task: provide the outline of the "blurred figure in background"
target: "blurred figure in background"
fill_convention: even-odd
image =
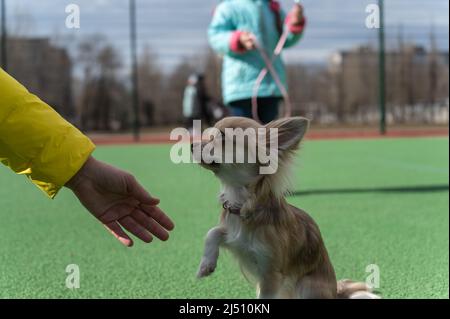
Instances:
[[[210,126],[212,122],[210,113],[208,107],[210,99],[207,93],[203,74],[192,74],[188,79],[186,89],[185,87],[183,102],[183,115],[185,119],[185,127],[192,131],[193,125],[193,120],[201,120],[203,124]]]
[[[199,108],[199,104],[197,96],[197,85],[198,79],[196,74],[190,75],[187,81],[187,85],[184,92],[183,105],[183,114],[185,121],[185,127],[191,131],[192,131],[193,123],[194,118],[198,117]]]
[[[208,31],[210,45],[218,53],[224,55],[222,74],[222,81],[223,99],[232,116],[252,117],[251,99],[253,95],[254,84],[261,70],[266,66],[260,54],[256,49],[255,38],[270,57],[286,27],[289,31],[285,48],[291,47],[299,41],[303,33],[306,21],[303,15],[303,8],[297,3],[289,14],[285,15],[278,2],[270,0],[225,0],[217,7]],[[272,77],[268,74],[262,83],[258,92],[258,114],[261,121],[267,123],[277,118],[279,105],[282,95]],[[286,88],[286,74],[283,62],[279,56],[273,62],[275,69]]]

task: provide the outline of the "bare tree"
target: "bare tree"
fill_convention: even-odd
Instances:
[[[429,77],[428,100],[428,104],[433,107],[437,101],[437,92],[439,84],[438,69],[438,51],[434,29],[432,26],[430,34],[430,53],[428,59],[428,73]]]
[[[205,78],[205,83],[208,94],[212,97],[215,101],[222,102],[222,87],[221,83],[222,63],[222,58],[216,54],[213,50],[209,48],[204,58],[204,66],[203,66]]]
[[[161,121],[162,118],[166,116],[165,111],[165,106],[163,96],[163,84],[164,76],[161,72],[158,65],[157,57],[153,51],[147,46],[139,60],[138,73],[139,79],[140,103],[140,115],[143,125],[149,126],[157,124]]]
[[[117,101],[120,95],[116,94],[118,85],[118,72],[122,65],[120,56],[115,48],[108,44],[105,37],[98,35],[93,35],[82,40],[79,44],[78,50],[79,50],[78,58],[79,64],[83,69],[83,87],[79,104],[79,125],[84,130],[90,129],[99,130],[111,130],[110,126],[113,119],[111,115],[114,107],[122,107],[127,104],[123,100]],[[123,118],[123,112],[117,110],[114,112],[120,114]]]

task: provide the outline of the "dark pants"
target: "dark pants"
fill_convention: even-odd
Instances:
[[[263,98],[258,98],[258,116],[260,120],[264,125],[278,118],[279,104],[282,98],[276,97],[265,97]],[[243,100],[233,101],[229,103],[227,107],[230,110],[231,116],[238,116],[243,117],[252,118],[252,104],[251,99],[245,99]]]
[[[185,128],[190,129],[191,127],[192,129],[193,123],[194,118],[192,117],[186,117],[185,116],[184,123]]]

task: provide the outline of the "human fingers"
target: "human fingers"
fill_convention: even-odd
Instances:
[[[248,32],[245,31],[241,33],[240,40],[241,44],[246,48],[247,48],[249,43],[251,43],[251,34]]]
[[[170,231],[174,229],[175,227],[174,223],[171,219],[171,218],[166,215],[159,207],[141,204],[140,206],[143,211],[148,215],[151,217],[158,223],[166,229]]]
[[[302,5],[298,4],[296,4],[292,10],[293,15],[299,18],[300,20],[303,16],[304,10]]]
[[[117,239],[124,245],[128,247],[129,247],[133,246],[133,241],[120,226],[116,221],[106,224],[104,224],[105,228]]]
[[[131,216],[133,219],[145,228],[152,234],[156,236],[159,240],[165,241],[169,239],[169,233],[160,225],[152,218],[143,212],[139,210],[135,210]]]
[[[248,50],[253,50],[255,48],[255,44],[253,40],[250,39],[248,40],[244,43],[244,47]]]
[[[102,214],[96,217],[104,224],[109,224],[118,220],[128,215],[130,211],[130,207],[126,205],[116,205],[108,209]]]
[[[120,225],[122,226],[131,233],[146,243],[150,243],[153,239],[153,237],[143,226],[138,223],[132,218],[129,216],[127,216],[119,220]]]
[[[248,50],[252,50],[255,49],[256,45],[256,39],[255,35],[249,32],[246,39],[246,45]]]

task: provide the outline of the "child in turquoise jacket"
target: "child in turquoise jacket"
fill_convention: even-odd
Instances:
[[[222,75],[222,83],[223,99],[233,116],[252,117],[251,102],[255,82],[261,70],[265,68],[265,64],[260,54],[255,48],[254,37],[267,53],[271,57],[285,28],[289,30],[285,48],[291,47],[301,39],[305,25],[305,20],[302,7],[298,3],[288,15],[283,12],[278,2],[270,0],[224,0],[216,9],[208,31],[209,40],[210,44],[215,51],[224,56]],[[265,124],[277,118],[279,105],[282,95],[271,75],[267,74],[258,91],[258,113],[260,120]],[[272,63],[284,86],[286,86],[286,73],[281,57],[277,57]]]

